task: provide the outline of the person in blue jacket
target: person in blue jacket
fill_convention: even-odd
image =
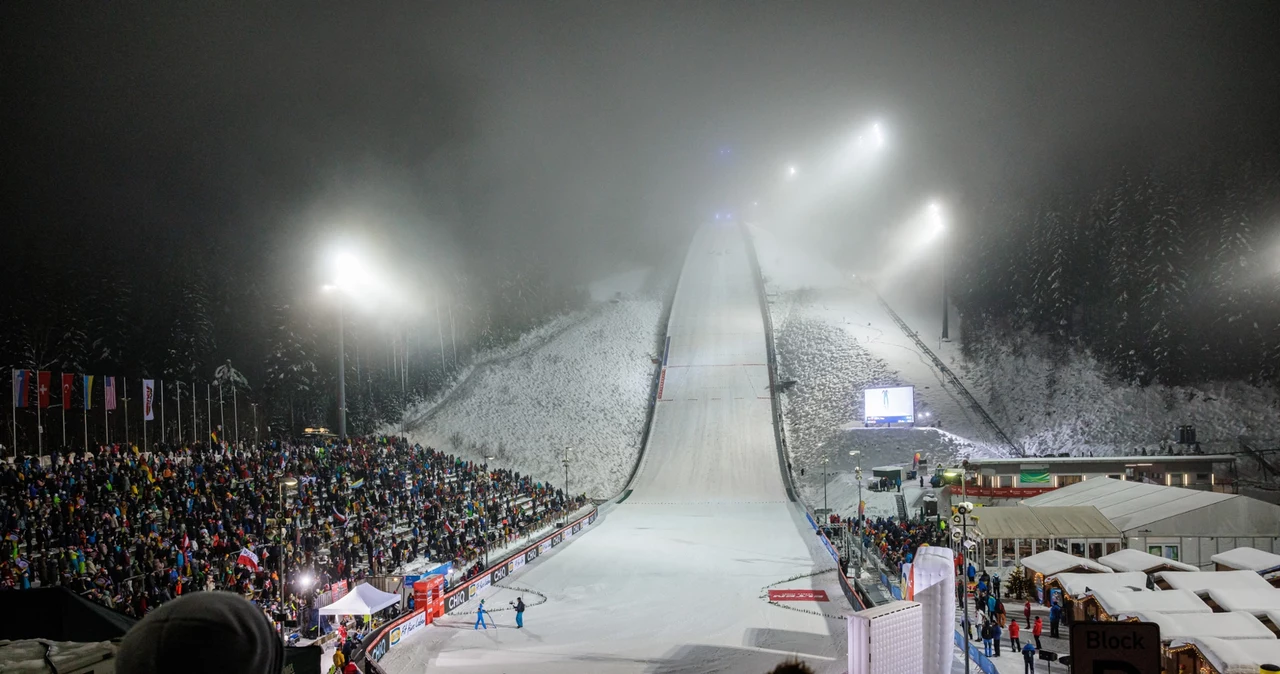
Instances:
[[[475,625],[472,629],[479,629],[482,625],[487,631],[488,625],[485,619],[486,611],[484,605],[484,600],[481,600],[477,611],[477,617]]]
[[[1058,602],[1054,601],[1049,612],[1050,624],[1050,638],[1060,638],[1059,633],[1059,626],[1062,616],[1062,609]]]
[[[1024,644],[1021,651],[1024,659],[1024,674],[1035,674],[1035,658],[1036,648],[1029,642]]]
[[[518,629],[523,627],[523,614],[526,607],[521,596],[520,596],[514,606],[516,614],[516,623]]]

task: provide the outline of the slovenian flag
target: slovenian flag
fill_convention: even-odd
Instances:
[[[442,524],[447,533],[452,534],[454,533],[454,529],[447,520]]]
[[[346,524],[348,518],[337,510],[335,505],[333,508],[333,516],[335,520],[340,524]]]
[[[237,559],[237,563],[246,567],[257,573],[259,566],[259,558],[253,551],[243,547]]]
[[[14,407],[27,407],[29,383],[29,371],[18,369],[13,369],[13,385]]]

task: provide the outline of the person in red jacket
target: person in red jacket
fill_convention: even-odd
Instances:
[[[1020,634],[1020,625],[1014,620],[1009,622],[1009,635],[1011,642],[1011,651],[1016,653],[1021,651]]]
[[[1026,621],[1026,625],[1029,629],[1031,626],[1031,615],[1032,611],[1030,602],[1029,600],[1024,603],[1024,614]]]
[[[1032,629],[1032,634],[1035,641],[1037,650],[1041,650],[1042,648],[1040,639],[1043,629],[1042,617],[1038,616],[1035,619]]]

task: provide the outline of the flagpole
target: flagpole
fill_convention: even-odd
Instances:
[[[42,418],[40,401],[41,394],[39,376],[39,371],[37,371],[37,378],[36,385],[37,391],[36,408],[37,414],[38,448],[37,457],[42,456],[42,439],[43,435]]]
[[[149,406],[154,403],[148,400],[147,395],[146,379],[142,380],[143,385],[142,406],[142,420],[143,442],[142,452],[148,451],[147,434],[147,414]]]
[[[157,397],[160,403],[161,421],[161,439],[164,439],[166,435],[165,419],[163,399],[163,380],[158,380],[158,395]]]
[[[64,395],[64,403],[62,407],[62,443],[64,448],[67,448],[66,429],[66,406],[65,404],[66,400]]]
[[[193,380],[191,387],[193,400],[192,405],[192,412],[193,418],[192,425],[193,437],[192,442],[194,446],[198,441],[198,420],[197,416],[198,402],[198,398],[196,386]]]
[[[129,398],[127,394],[127,376],[123,380],[123,388],[125,395],[123,399],[124,405],[123,409],[124,413],[124,417],[125,437],[124,441],[127,448],[130,446],[128,410],[128,402]]]
[[[107,403],[107,385],[106,387],[107,380],[104,375],[103,385],[104,393],[104,403],[103,407],[104,417],[104,445],[110,445],[109,407]]]
[[[234,443],[238,446],[238,409],[236,387],[233,382],[233,414],[234,436]]]
[[[176,399],[178,407],[177,414],[177,444],[181,446],[182,440],[182,431],[181,424],[182,420],[181,403],[181,382],[179,381],[177,385]]]
[[[11,391],[13,398],[13,404],[11,410],[11,441],[15,459],[17,455],[16,430],[16,414],[18,398],[17,375],[17,370],[13,370],[12,374],[12,380]]]
[[[84,394],[84,400],[85,406],[83,412],[84,448],[85,452],[88,452],[88,427],[87,422],[91,392],[91,389],[87,389]],[[82,374],[82,382],[87,384],[87,380],[84,379]]]
[[[219,384],[219,397],[220,419],[219,429],[222,434],[225,435],[225,413],[223,401],[223,387],[220,381]]]
[[[212,432],[211,428],[212,424],[211,409],[211,387],[208,383],[206,386],[207,410],[207,417],[209,429],[209,433],[212,437]]]

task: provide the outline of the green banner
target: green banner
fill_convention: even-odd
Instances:
[[[1040,484],[1047,485],[1051,483],[1050,477],[1048,471],[1021,471],[1019,483],[1022,486],[1039,485]]]

